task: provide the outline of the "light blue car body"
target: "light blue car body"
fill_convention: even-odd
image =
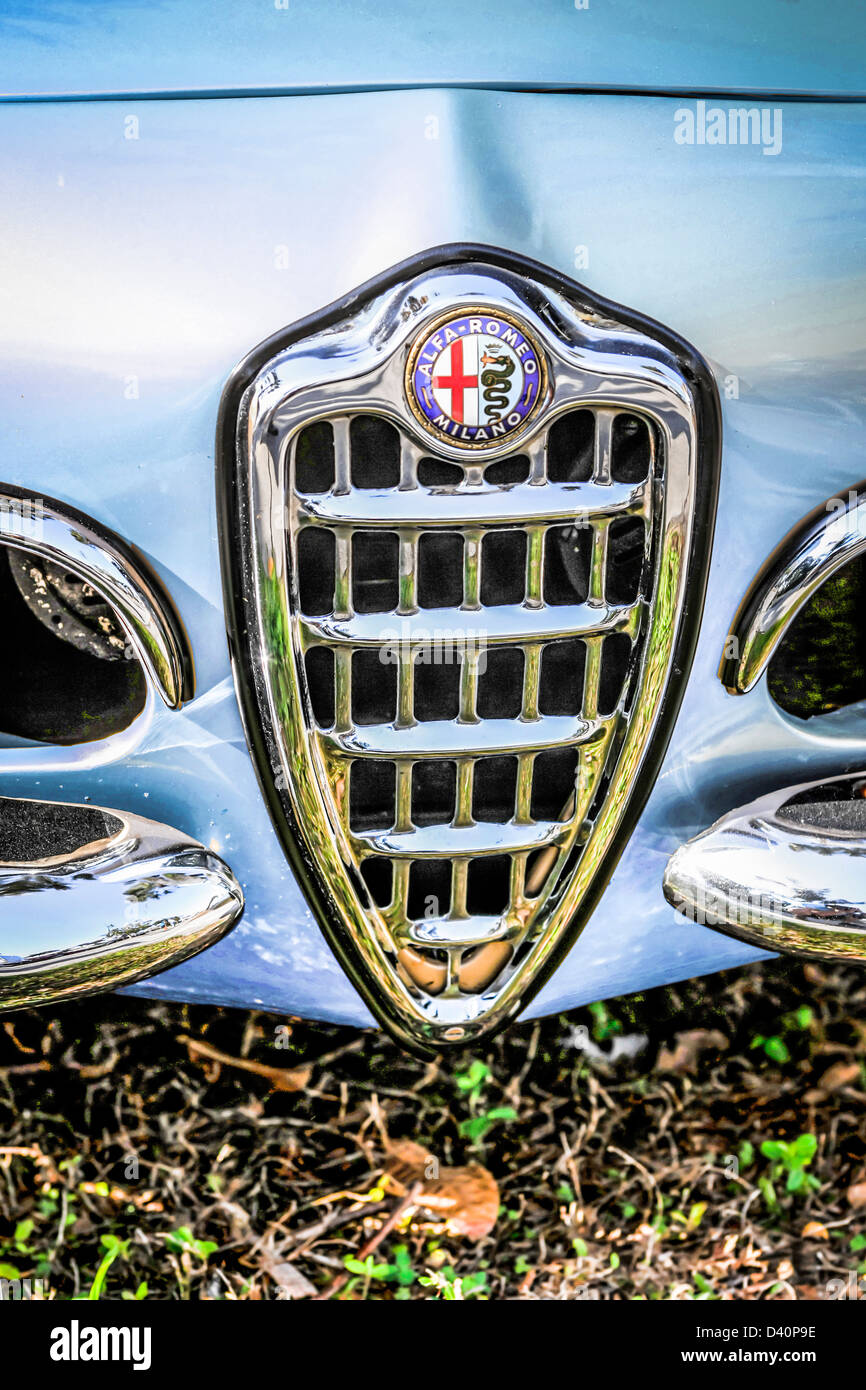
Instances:
[[[761,954],[678,916],[662,899],[662,870],[677,845],[761,791],[866,766],[866,722],[862,706],[806,723],[782,714],[761,685],[739,699],[724,692],[716,673],[732,614],[764,558],[804,512],[866,476],[866,109],[858,102],[866,69],[863,11],[854,4],[827,9],[778,4],[557,4],[488,6],[332,3],[38,5],[12,2],[0,14],[0,239],[0,430],[3,480],[63,498],[125,536],[149,556],[173,595],[192,639],[199,691],[181,713],[152,700],[128,731],[104,742],[65,750],[6,739],[0,751],[0,793],[118,806],[179,827],[221,853],[244,886],[247,912],[230,936],[195,959],[135,988],[145,996],[243,1006],[361,1025],[373,1021],[326,945],[272,830],[241,729],[226,641],[214,497],[214,436],[219,397],[233,366],[259,341],[406,257],[443,242],[487,242],[538,259],[684,335],[711,363],[723,402],[724,448],[714,553],[698,650],[668,754],[639,824],[587,929],[526,1012],[531,1016],[740,964]],[[708,110],[758,106],[781,132],[781,146],[680,143],[675,134],[700,97]]]

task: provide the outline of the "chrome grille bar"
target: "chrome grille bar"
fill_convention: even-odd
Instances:
[[[451,529],[467,526],[500,528],[576,521],[602,512],[613,517],[641,514],[646,504],[646,485],[611,482],[598,478],[588,482],[548,483],[539,472],[528,480],[505,489],[479,483],[470,487],[466,482],[459,488],[425,487],[401,480],[400,487],[300,497],[297,504],[297,524],[389,530],[405,527],[421,528],[436,527]],[[534,458],[543,468],[544,454],[538,453]]]
[[[408,612],[337,615],[299,619],[299,628],[304,649],[319,643],[381,648],[397,641],[414,648],[432,645],[436,632],[447,634],[449,640],[474,638],[479,632],[479,616],[483,615],[483,632],[486,645],[542,644],[571,637],[590,637],[618,631],[633,634],[639,620],[638,605],[608,606],[604,600],[597,566],[604,565],[604,526],[596,532],[592,582],[599,588],[591,602],[574,606],[550,606],[503,605],[492,608],[466,607],[455,609],[414,609]],[[399,629],[390,620],[400,618]]]
[[[512,754],[549,749],[564,745],[591,743],[599,739],[608,727],[610,720],[577,716],[541,716],[534,721],[511,720],[484,720],[425,721],[405,726],[396,724],[366,725],[340,732],[329,730],[318,732],[318,742],[331,757],[374,758],[417,761],[422,759],[479,757],[493,753]]]

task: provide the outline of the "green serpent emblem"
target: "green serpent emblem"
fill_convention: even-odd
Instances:
[[[509,397],[510,379],[514,372],[516,364],[510,357],[497,351],[498,344],[488,342],[485,346],[487,350],[481,358],[481,364],[485,369],[481,374],[480,381],[483,389],[484,412],[489,422],[498,421],[508,405]]]

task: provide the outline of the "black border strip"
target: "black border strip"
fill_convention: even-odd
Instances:
[[[27,105],[76,102],[81,103],[116,101],[240,100],[399,93],[418,91],[478,91],[554,95],[629,97],[678,100],[754,101],[765,104],[776,102],[814,104],[856,104],[866,102],[866,91],[845,91],[831,89],[712,87],[598,84],[540,83],[536,81],[467,81],[353,84],[224,88],[125,90],[98,92],[58,92],[0,93],[0,105]]]
[[[269,360],[301,339],[332,326],[357,312],[364,304],[400,284],[437,267],[475,262],[535,280],[589,312],[613,319],[660,342],[672,354],[692,391],[696,410],[698,449],[692,547],[687,558],[682,617],[658,717],[622,819],[579,910],[521,999],[522,1011],[560,964],[592,914],[635,827],[658,775],[680,706],[696,646],[708,578],[720,473],[722,426],[718,391],[709,366],[688,342],[659,323],[592,292],[579,283],[524,255],[482,244],[458,243],[437,246],[403,261],[320,310],[275,333],[252,350],[232,372],[220,401],[216,442],[217,509],[228,640],[240,709],[254,767],[273,823],[290,864],[335,954],[372,1013],[402,1046],[427,1057],[431,1051],[408,1039],[398,1020],[390,1017],[348,941],[290,808],[279,795],[271,769],[276,765],[276,742],[255,692],[261,675],[256,670],[249,625],[244,566],[248,553],[244,522],[247,501],[237,462],[236,431],[243,394]]]

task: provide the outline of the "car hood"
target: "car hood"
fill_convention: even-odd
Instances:
[[[494,7],[443,0],[433,9],[414,0],[392,0],[386,5],[347,0],[234,0],[202,6],[198,0],[99,0],[85,6],[74,0],[9,0],[0,19],[0,95],[15,97],[207,94],[270,94],[432,85],[700,93],[737,93],[852,96],[864,94],[863,42],[866,37],[866,9],[855,0],[839,5],[831,22],[824,7],[792,4],[787,0],[734,0],[706,7],[689,0],[605,0],[544,0],[533,6],[506,0]]]

